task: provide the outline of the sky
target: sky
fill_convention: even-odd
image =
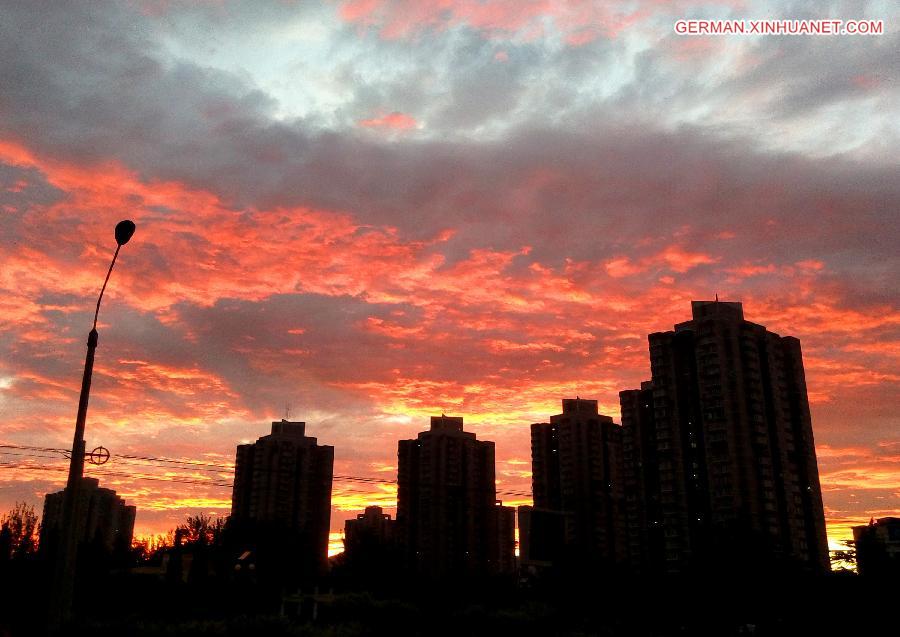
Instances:
[[[302,420],[321,444],[335,445],[335,474],[395,479],[397,441],[426,429],[431,415],[459,415],[479,438],[496,441],[498,490],[530,491],[530,425],[559,412],[562,397],[595,398],[618,421],[618,392],[649,378],[647,334],[689,319],[691,299],[742,301],[746,318],[802,342],[830,542],[848,538],[851,525],[900,512],[900,159],[900,8],[893,2],[445,0],[258,1],[88,0],[65,2],[0,0],[0,445],[70,448],[91,312],[115,245],[112,228],[123,217],[136,221],[136,235],[122,250],[103,302],[86,437],[88,449],[103,444],[114,459],[87,472],[137,506],[136,534],[163,533],[191,514],[228,515],[234,447],[268,433],[274,419]],[[788,36],[687,36],[674,33],[676,19],[883,19],[883,35]],[[0,448],[0,511],[23,499],[40,511],[43,494],[63,488],[66,464],[60,453]],[[367,504],[395,505],[393,485],[334,482],[333,536]],[[121,455],[162,457],[224,466],[147,464]],[[528,497],[503,495],[506,504],[527,504]]]

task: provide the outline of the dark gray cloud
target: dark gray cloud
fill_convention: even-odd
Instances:
[[[2,132],[52,156],[81,163],[116,158],[148,179],[171,179],[218,194],[235,209],[307,206],[348,212],[361,223],[396,226],[410,239],[427,238],[448,227],[457,235],[441,247],[450,266],[478,247],[509,250],[532,246],[530,256],[518,260],[523,269],[534,260],[561,268],[566,259],[600,261],[626,252],[636,261],[659,250],[675,236],[685,249],[706,250],[715,235],[734,232],[728,251],[749,261],[783,262],[826,257],[831,268],[855,281],[855,297],[891,298],[896,270],[892,216],[900,200],[891,165],[861,164],[841,159],[816,159],[755,149],[751,138],[724,139],[718,130],[694,126],[668,132],[640,118],[655,97],[703,88],[687,74],[660,87],[659,49],[640,57],[635,79],[609,104],[582,105],[549,127],[541,113],[496,137],[485,139],[416,137],[387,141],[353,128],[327,132],[297,120],[273,120],[274,102],[251,83],[234,74],[168,58],[151,29],[160,21],[120,7],[76,2],[67,13],[15,6],[4,23],[2,81],[11,88],[4,92]],[[423,90],[410,110],[431,108],[440,127],[469,129],[514,106],[545,63],[536,44],[508,45],[505,64],[493,59],[498,45],[464,29],[411,44],[387,43],[385,59],[396,59],[407,46],[420,61],[431,51],[439,52],[436,77],[447,95]],[[815,80],[814,57],[825,40],[762,40],[766,63],[742,79],[746,92],[766,79],[765,69],[779,59],[790,60],[777,78],[792,87],[792,77],[831,86],[846,72],[833,69],[823,80]],[[608,40],[551,53],[559,87],[577,87],[611,49]],[[427,70],[415,65],[386,85],[362,81],[356,117],[380,103],[391,104],[408,86],[413,97]],[[886,67],[883,42],[863,50],[860,40],[832,42],[834,51],[855,50],[850,66],[859,66],[865,53]],[[179,276],[150,245],[142,260],[147,268],[172,280]],[[211,16],[201,13],[168,18],[185,33]],[[235,29],[240,13],[221,17],[226,29]],[[361,52],[370,53],[375,45],[370,34]],[[185,245],[195,245],[202,237],[186,234]],[[22,192],[6,195],[13,205]],[[343,80],[352,85],[358,76],[350,74]]]
[[[793,227],[818,214],[809,192],[842,180],[834,190],[843,194],[861,179],[875,185],[860,219],[860,237],[869,237],[872,225],[897,193],[885,184],[892,168],[860,167],[755,153],[751,138],[720,142],[715,132],[696,127],[673,133],[656,130],[640,117],[653,112],[652,101],[672,91],[682,97],[701,86],[688,74],[668,81],[682,83],[667,89],[656,81],[663,71],[640,71],[610,104],[583,105],[552,127],[544,123],[555,114],[530,112],[533,118],[496,139],[380,141],[357,131],[323,132],[298,121],[273,121],[274,100],[236,75],[167,58],[149,28],[166,22],[116,6],[82,3],[68,7],[69,13],[16,6],[6,22],[1,80],[5,86],[3,132],[53,154],[84,162],[114,157],[150,178],[174,179],[220,194],[236,206],[310,205],[348,211],[364,222],[396,224],[410,233],[429,233],[448,225],[468,227],[464,243],[477,236],[490,246],[515,248],[538,237],[558,238],[559,228],[581,227],[570,256],[590,255],[587,236],[600,251],[632,241],[651,227],[667,234],[688,220],[726,225],[734,218],[777,216]],[[528,84],[547,80],[541,65],[562,70],[548,80],[572,105],[571,95],[610,49],[608,41],[554,52],[550,63],[541,60],[536,44],[511,47],[505,65],[492,58],[497,45],[465,30],[411,43],[413,60],[424,60],[436,52],[435,72],[417,65],[385,87],[363,81],[355,118],[376,107],[431,109],[437,129],[470,129],[512,112]],[[826,40],[763,40],[757,45],[767,61],[740,79],[747,91],[764,82],[779,81],[796,92],[786,102],[818,109],[812,85],[834,87],[845,74],[833,62],[842,58],[850,68],[874,61],[873,74],[888,74],[891,37],[865,47],[856,39],[831,40],[824,76],[815,70]],[[207,8],[172,14],[168,19],[185,33],[202,19],[231,30],[250,14],[242,4],[226,12]],[[413,103],[394,105],[406,92],[413,96],[427,74],[445,93],[431,89]],[[764,191],[775,200],[770,210],[750,210]],[[270,9],[252,19],[269,24],[279,16]],[[403,44],[392,42],[386,60],[396,59]],[[774,75],[772,65],[785,58],[791,62]],[[650,222],[648,215],[658,215],[660,197],[667,214]],[[807,188],[807,202],[798,201],[796,191]],[[360,76],[349,74],[344,80],[351,86]]]

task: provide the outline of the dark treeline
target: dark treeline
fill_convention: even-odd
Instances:
[[[483,635],[605,635],[614,636],[858,634],[888,620],[890,588],[884,580],[836,573],[829,576],[771,574],[765,577],[728,576],[726,570],[703,577],[632,578],[605,570],[560,569],[537,578],[487,578],[428,581],[399,570],[390,548],[361,552],[366,560],[347,560],[343,553],[331,559],[329,574],[310,583],[283,579],[283,570],[266,570],[254,555],[236,554],[240,539],[224,520],[200,514],[152,541],[137,542],[126,554],[99,556],[87,546],[81,546],[76,593],[77,627],[95,634],[138,635]],[[34,544],[37,520],[27,507],[19,506],[5,517],[4,547],[14,547],[0,559],[0,635],[36,635],[48,601],[45,594],[50,556]]]

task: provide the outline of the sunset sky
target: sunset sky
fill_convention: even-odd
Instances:
[[[86,437],[89,449],[102,443],[115,457],[88,472],[138,506],[136,533],[162,533],[193,513],[227,514],[230,507],[229,468],[144,463],[115,455],[142,455],[229,465],[237,444],[254,440],[287,413],[335,451],[335,474],[395,479],[397,440],[427,428],[430,415],[459,415],[479,438],[496,441],[498,490],[530,491],[530,425],[558,412],[562,397],[597,398],[603,412],[619,419],[618,392],[649,378],[647,335],[689,318],[691,299],[743,301],[746,318],[802,342],[830,539],[847,538],[849,525],[900,512],[900,42],[898,4],[883,2],[357,0],[343,2],[130,0],[65,2],[0,0],[0,445],[70,447],[86,343],[96,296],[115,246],[112,227],[123,217],[137,222],[135,238],[122,251],[104,300]],[[680,36],[672,28],[678,18],[828,18],[885,20],[883,36]],[[66,462],[59,453],[0,448],[0,512],[24,500],[41,510],[43,494],[63,488]],[[394,505],[393,487],[335,481],[332,530],[370,503]]]

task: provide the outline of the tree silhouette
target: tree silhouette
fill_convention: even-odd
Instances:
[[[181,537],[186,544],[196,546],[212,546],[218,544],[222,538],[225,526],[225,522],[223,518],[213,518],[203,513],[196,516],[188,516],[185,523],[177,527],[181,532]]]
[[[842,570],[854,570],[857,566],[857,557],[856,542],[853,540],[845,540],[840,543],[846,548],[830,551],[830,558],[832,569],[837,571]]]
[[[165,554],[174,544],[174,531],[170,531],[165,534],[158,534],[137,538],[133,541],[132,548],[137,563],[142,565],[153,564],[159,564]]]
[[[225,528],[225,520],[201,513],[196,516],[188,516],[185,522],[174,529],[174,541],[172,547],[168,552],[170,557],[169,564],[170,577],[177,579],[184,577],[183,569],[187,567],[187,577],[189,582],[198,582],[207,580],[211,573],[220,570],[222,560]]]
[[[29,506],[24,502],[16,502],[15,507],[0,518],[0,560],[22,559],[36,552],[37,547],[36,534],[38,522],[33,506]]]

